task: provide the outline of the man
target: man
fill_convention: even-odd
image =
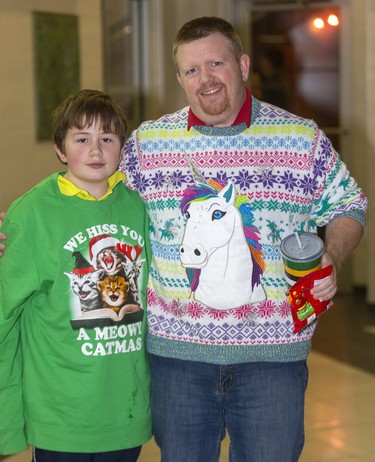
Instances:
[[[222,19],[203,17],[187,22],[178,33],[172,48],[178,79],[190,106],[156,120],[141,124],[128,141],[121,167],[126,172],[129,184],[140,192],[147,205],[152,225],[151,234],[153,257],[148,293],[148,349],[151,361],[153,388],[153,429],[164,462],[197,462],[218,460],[221,440],[227,430],[231,440],[230,461],[284,462],[297,461],[301,453],[304,439],[303,421],[305,388],[307,383],[306,359],[310,350],[315,322],[298,334],[294,334],[279,246],[282,238],[297,230],[316,232],[317,226],[326,226],[325,250],[322,266],[334,265],[334,272],[311,291],[316,299],[330,300],[336,292],[336,272],[359,242],[363,232],[366,199],[325,136],[314,123],[252,98],[246,88],[250,62],[233,27]],[[248,237],[248,252],[241,246],[238,228]],[[242,211],[240,226],[232,208]],[[232,244],[225,244],[225,235],[230,235]],[[247,269],[252,266],[253,272],[249,280]],[[247,302],[241,295],[247,292]]]
[[[316,232],[317,226],[326,226],[325,252],[321,266],[333,265],[334,272],[311,291],[316,299],[330,300],[336,292],[336,272],[361,239],[367,201],[326,137],[314,123],[252,98],[246,87],[250,62],[233,27],[221,18],[201,17],[186,23],[177,34],[173,48],[178,80],[186,95],[189,106],[157,120],[143,123],[129,138],[120,167],[127,175],[129,186],[138,190],[146,203],[151,220],[151,236],[153,259],[148,288],[148,349],[150,354],[153,388],[153,430],[164,462],[200,462],[219,460],[220,441],[228,430],[231,440],[230,461],[283,462],[297,461],[302,451],[304,439],[303,420],[307,371],[306,362],[316,321],[298,334],[293,334],[293,325],[280,251],[280,240],[297,230]]]

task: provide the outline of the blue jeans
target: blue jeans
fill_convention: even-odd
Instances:
[[[230,437],[229,461],[234,462],[295,462],[299,459],[304,443],[304,399],[308,376],[306,361],[283,363],[249,363],[224,366],[166,358],[150,355],[152,382],[152,408],[154,437],[161,450],[162,462],[215,462],[219,460],[221,442],[227,430]]]

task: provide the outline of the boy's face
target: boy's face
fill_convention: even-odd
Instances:
[[[111,133],[103,133],[100,121],[95,121],[91,126],[86,126],[81,130],[75,127],[68,129],[64,142],[64,152],[60,151],[56,145],[54,145],[55,150],[61,161],[68,164],[67,173],[65,177],[78,187],[87,191],[95,197],[100,198],[107,192],[108,184],[107,180],[115,171],[118,165],[121,154],[122,148],[119,137],[115,134]]]

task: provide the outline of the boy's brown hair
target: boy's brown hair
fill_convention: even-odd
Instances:
[[[108,133],[114,133],[120,138],[121,146],[125,144],[127,132],[127,121],[123,110],[109,95],[97,90],[84,89],[75,94],[71,95],[58,106],[53,113],[52,126],[52,140],[57,146],[61,152],[64,152],[64,141],[68,129],[74,127],[80,129],[89,126],[97,120],[101,122],[102,129]]]
[[[215,33],[220,33],[229,41],[236,59],[239,59],[243,54],[243,49],[241,40],[233,26],[230,23],[223,19],[218,17],[199,17],[188,22],[183,25],[178,32],[173,43],[173,47],[172,51],[173,59],[178,72],[178,67],[176,59],[177,50],[180,45],[194,41],[208,36]]]

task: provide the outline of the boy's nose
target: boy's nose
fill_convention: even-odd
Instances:
[[[99,142],[93,142],[90,151],[90,155],[93,156],[102,156],[102,151],[101,146]]]

